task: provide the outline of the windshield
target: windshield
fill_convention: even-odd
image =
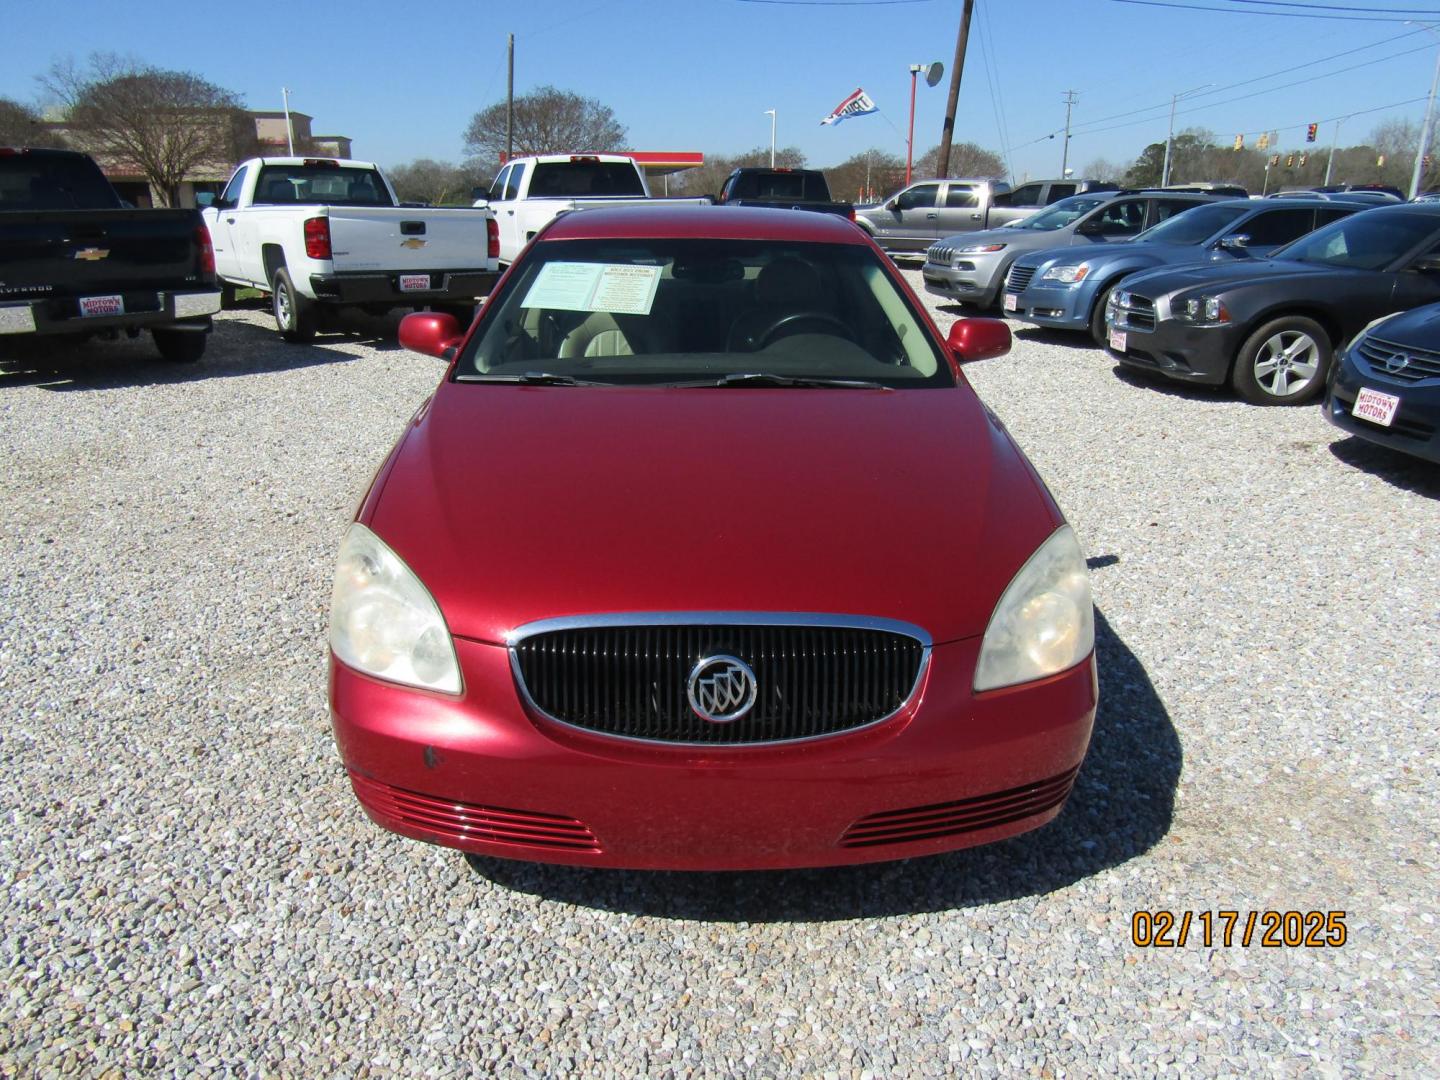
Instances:
[[[725,376],[765,374],[790,379],[839,379],[891,387],[955,385],[939,346],[877,256],[865,246],[754,240],[654,239],[541,241],[522,258],[500,293],[487,302],[481,325],[455,370],[457,380],[562,376],[589,383],[714,383]]]
[[[1083,196],[1075,196],[1058,201],[1039,213],[1025,219],[1015,227],[1037,231],[1054,231],[1070,225],[1083,215],[1103,204],[1108,199]]]
[[[1360,213],[1333,223],[1300,238],[1272,255],[1272,259],[1372,270],[1378,270],[1394,262],[1440,230],[1440,217],[1420,212],[1408,213],[1385,210],[1375,210]]]
[[[267,165],[261,168],[251,205],[270,205],[296,203],[390,207],[395,205],[387,189],[373,169],[324,164],[306,165]]]
[[[1149,242],[1189,246],[1200,244],[1217,232],[1225,228],[1250,211],[1250,207],[1245,205],[1211,204],[1181,212],[1135,237],[1137,242]]]

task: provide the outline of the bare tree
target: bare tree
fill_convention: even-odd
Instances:
[[[237,148],[254,138],[253,126],[236,95],[192,73],[160,69],[112,55],[96,53],[84,70],[69,62],[55,65],[42,82],[61,104],[72,140],[110,166],[132,167],[148,180],[168,206],[178,205],[180,184],[192,170],[205,164],[225,168],[235,160]]]
[[[490,178],[476,163],[454,163],[422,158],[411,162],[391,167],[388,174],[402,201],[420,201],[435,205],[457,202],[469,205],[472,188],[489,186]]]
[[[963,142],[952,145],[948,173],[949,177],[988,178],[1000,178],[1008,175],[1008,171],[999,155],[972,142]],[[927,150],[913,165],[912,174],[915,179],[937,177],[939,146]]]
[[[826,172],[832,194],[837,199],[860,203],[873,202],[895,192],[904,182],[904,160],[897,155],[877,148],[872,148],[850,158],[838,165],[829,167]]]
[[[1111,182],[1119,181],[1126,171],[1126,166],[1114,163],[1102,157],[1093,160],[1082,169],[1080,175],[1088,179]]]
[[[617,122],[613,110],[597,101],[549,85],[514,99],[514,150],[517,155],[614,151],[622,146],[626,137],[626,128]],[[463,135],[467,152],[488,165],[499,163],[506,146],[506,103],[499,102],[475,114]]]
[[[63,145],[64,139],[44,122],[37,112],[25,104],[8,99],[0,98],[0,145],[10,146],[51,147]]]

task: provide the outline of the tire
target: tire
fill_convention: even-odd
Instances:
[[[276,270],[272,283],[272,306],[278,330],[284,340],[294,343],[307,342],[314,338],[318,328],[318,319],[315,303],[297,292],[287,269],[282,267]]]
[[[1231,376],[1231,385],[1245,400],[1258,405],[1296,405],[1310,402],[1323,391],[1333,356],[1333,348],[1328,334],[1318,322],[1304,316],[1284,316],[1265,323],[1249,336],[1239,351]]]
[[[206,349],[208,334],[202,331],[193,331],[168,329],[158,329],[151,332],[158,353],[165,361],[178,364],[199,362]]]
[[[1106,311],[1109,299],[1116,286],[1110,284],[1100,291],[1089,319],[1089,332],[1095,343],[1103,348],[1108,345],[1108,330],[1106,322]]]

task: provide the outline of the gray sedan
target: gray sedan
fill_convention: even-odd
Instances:
[[[1049,248],[1130,239],[1149,227],[1192,207],[1224,198],[1210,195],[1159,191],[1083,194],[1064,199],[1037,214],[1007,227],[950,237],[930,247],[922,273],[928,291],[951,299],[986,307],[995,305],[1011,264],[1023,253]]]

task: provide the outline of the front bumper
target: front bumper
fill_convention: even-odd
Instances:
[[[1006,266],[998,253],[963,255],[958,265],[940,264],[927,260],[922,269],[922,275],[927,291],[947,298],[988,307],[996,302],[1003,283]]]
[[[1090,292],[1075,285],[1045,284],[1033,281],[1020,293],[1005,291],[1002,305],[1007,315],[1023,322],[1051,328],[1074,330],[1089,330],[1089,304],[1093,298]]]
[[[417,271],[372,273],[316,274],[310,276],[310,285],[315,298],[320,302],[336,304],[390,304],[396,306],[449,301],[475,301],[489,294],[500,276],[498,272],[481,269]],[[410,290],[402,289],[400,280],[422,275],[430,279],[431,288]]]
[[[1322,408],[1325,418],[1337,428],[1371,442],[1433,462],[1440,463],[1440,380],[1429,379],[1418,382],[1405,382],[1377,374],[1348,350],[1337,365]],[[1353,416],[1353,409],[1360,389],[1367,388],[1400,398],[1400,404],[1388,427]]]
[[[337,745],[364,810],[378,825],[406,836],[480,854],[532,861],[636,869],[768,869],[849,864],[907,858],[991,842],[1038,827],[1058,815],[1088,747],[1097,696],[1093,658],[1039,683],[977,695],[970,691],[980,639],[935,646],[923,685],[905,711],[875,726],[823,739],[745,747],[699,747],[627,742],[547,722],[521,702],[505,647],[455,640],[466,691],[458,698],[408,689],[369,678],[331,659],[330,702]]]
[[[209,330],[210,316],[220,310],[220,292],[212,290],[181,292],[132,291],[119,293],[124,308],[120,314],[101,316],[84,316],[80,314],[79,298],[73,296],[0,303],[0,335],[45,335],[133,328],[176,328]]]
[[[1194,326],[1168,317],[1168,300],[1164,296],[1153,302],[1142,300],[1137,303],[1151,307],[1129,307],[1116,301],[1123,294],[1114,292],[1106,317],[1109,340],[1106,347],[1123,365],[1160,374],[1179,381],[1205,385],[1222,385],[1227,382],[1233,361],[1245,336],[1244,328],[1233,324]],[[1125,334],[1125,347],[1122,352],[1109,344],[1116,330]]]

